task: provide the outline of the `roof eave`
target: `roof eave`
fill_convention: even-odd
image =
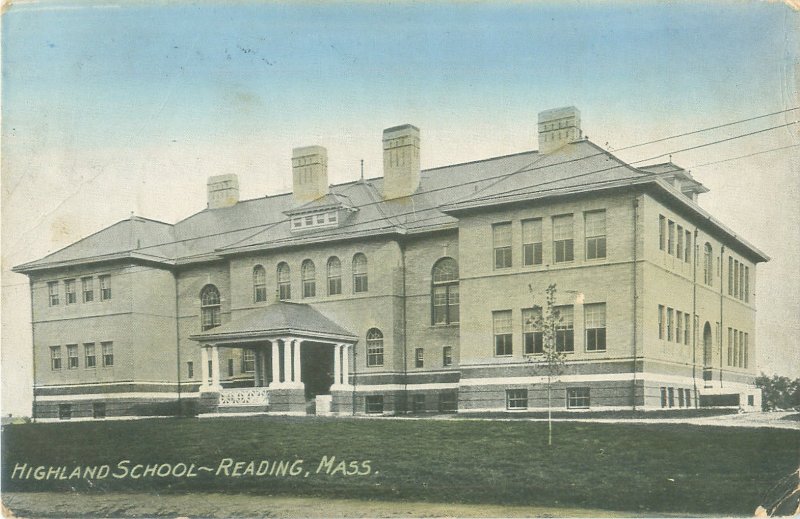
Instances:
[[[280,338],[289,336],[293,337],[317,339],[328,340],[339,340],[351,343],[357,342],[358,338],[357,336],[347,334],[329,333],[305,330],[291,327],[284,327],[286,328],[263,330],[257,330],[238,332],[216,333],[205,333],[190,335],[189,338],[198,342],[233,343],[240,341],[259,339]]]
[[[26,274],[35,272],[59,269],[70,267],[112,262],[122,260],[135,260],[152,264],[158,264],[170,267],[176,264],[175,260],[166,258],[138,253],[134,251],[125,251],[127,252],[115,253],[85,258],[80,258],[47,263],[31,262],[15,266],[11,269],[13,272]]]

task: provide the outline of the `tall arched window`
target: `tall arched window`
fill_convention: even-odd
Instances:
[[[459,284],[458,263],[452,258],[442,258],[434,264],[432,271],[432,324],[437,325],[459,323]]]
[[[281,262],[277,268],[277,286],[280,300],[284,300],[291,299],[290,269],[287,263]]]
[[[309,259],[307,259],[302,262],[301,267],[302,291],[302,295],[304,298],[315,297],[316,291],[316,273],[314,263]]]
[[[338,295],[342,293],[341,282],[341,264],[339,258],[334,256],[328,259],[327,267],[328,295]]]
[[[221,325],[220,316],[220,295],[218,289],[213,285],[206,285],[201,292],[201,320],[202,330],[207,330]]]
[[[267,300],[266,277],[266,272],[263,266],[258,265],[253,268],[253,272],[254,302],[263,302]]]
[[[368,292],[368,286],[367,259],[363,253],[357,253],[353,258],[353,292],[357,293],[362,292]]]
[[[366,335],[367,361],[367,366],[371,367],[378,366],[383,366],[384,362],[384,345],[383,340],[384,338],[382,332],[376,328],[370,328]]]
[[[712,285],[713,273],[713,252],[712,247],[707,241],[704,247],[704,283],[710,286]]]

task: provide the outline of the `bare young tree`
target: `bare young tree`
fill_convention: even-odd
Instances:
[[[544,308],[537,305],[533,306],[535,310],[531,323],[533,329],[542,334],[541,353],[527,358],[533,363],[537,372],[544,372],[547,377],[548,411],[548,446],[552,446],[552,385],[564,371],[566,356],[563,343],[560,348],[557,331],[562,319],[559,311],[555,304],[557,288],[555,283],[548,285],[546,292],[546,299]],[[533,289],[529,284],[529,290],[533,294]]]

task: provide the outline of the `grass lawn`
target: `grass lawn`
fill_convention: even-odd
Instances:
[[[590,508],[648,513],[723,514],[751,515],[765,490],[797,468],[800,455],[800,431],[662,424],[555,423],[554,447],[546,447],[546,423],[439,420],[373,420],[272,417],[231,417],[214,419],[176,419],[16,425],[5,426],[2,431],[3,491],[114,491],[175,492],[200,491],[368,499]],[[64,466],[61,477],[67,478],[77,467],[110,465],[110,474],[106,477],[58,479],[53,467],[50,479],[20,479],[21,470],[13,477],[14,467]],[[249,475],[245,470],[251,460],[257,468],[262,460],[294,462],[297,475]],[[211,470],[196,470],[197,477],[144,474],[144,466],[131,474],[134,465],[166,465],[182,473],[193,463]],[[126,474],[117,463],[129,459]],[[336,461],[320,466],[325,456]]]

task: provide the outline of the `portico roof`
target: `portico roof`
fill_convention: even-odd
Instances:
[[[285,337],[302,337],[329,340],[339,340],[344,342],[353,343],[357,340],[357,336],[307,304],[279,301],[264,307],[256,309],[235,317],[229,322],[198,334],[194,334],[189,337],[199,342],[212,343],[277,339]]]

